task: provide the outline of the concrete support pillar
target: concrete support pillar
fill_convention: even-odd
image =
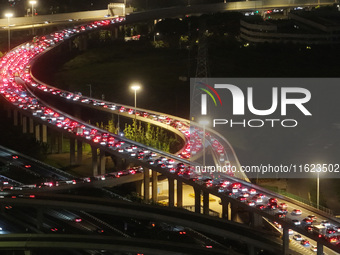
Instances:
[[[25,135],[27,132],[27,117],[26,116],[22,116],[22,131]]]
[[[42,131],[41,129],[42,133],[41,135],[42,141],[43,143],[47,143],[47,126],[45,125],[40,126],[42,127]]]
[[[168,177],[168,195],[169,207],[174,207],[174,178]]]
[[[106,164],[105,151],[101,149],[100,150],[100,167],[99,174],[103,175],[104,174],[106,173],[105,162]]]
[[[37,229],[41,230],[43,226],[44,217],[43,214],[43,209],[41,208],[37,208]]]
[[[197,188],[194,188],[195,198],[195,213],[201,213],[201,190]]]
[[[29,133],[33,134],[34,132],[34,122],[32,118],[29,118]]]
[[[323,255],[324,254],[323,249],[323,244],[322,244],[319,242],[317,242],[317,255]]]
[[[144,180],[143,178],[144,184],[144,199],[147,203],[149,201],[150,195],[150,176],[149,169],[145,168],[144,169],[143,171],[144,175]]]
[[[255,255],[255,248],[253,244],[248,244],[248,254],[251,255]]]
[[[12,115],[12,111],[10,107],[8,107],[7,110],[7,117],[10,118],[11,118]]]
[[[97,176],[98,174],[98,164],[97,160],[98,162],[97,155],[97,148],[93,146],[91,146],[92,154],[92,168],[93,176]]]
[[[140,197],[142,193],[142,185],[143,181],[137,181],[135,182],[136,186],[136,193],[139,194]]]
[[[221,201],[222,211],[222,219],[226,219],[229,220],[229,202],[225,200],[222,199]]]
[[[209,215],[209,193],[207,192],[203,192],[203,214],[208,215]]]
[[[262,216],[256,213],[250,213],[250,217],[251,225],[256,228],[257,227],[262,227],[263,223],[263,219]]]
[[[70,53],[72,50],[73,41],[71,40],[69,40],[68,45],[68,49]]]
[[[157,202],[158,186],[157,188],[158,182],[158,178],[157,173],[158,175],[157,171],[152,170],[152,200],[155,204]]]
[[[35,139],[38,141],[40,141],[40,126],[41,125],[37,124],[35,126]]]
[[[75,163],[75,138],[70,138],[70,165],[74,165]]]
[[[22,125],[22,118],[23,116],[21,112],[18,112],[19,125]]]
[[[13,110],[13,122],[14,126],[18,126],[18,111],[17,110]]]
[[[77,140],[77,164],[79,164],[79,166],[82,162],[83,150],[82,146],[82,142],[81,140]]]
[[[230,220],[235,221],[237,220],[237,206],[232,203],[230,203]]]
[[[51,149],[50,151],[52,154],[55,153],[56,141],[56,133],[53,131],[52,130],[50,135],[51,139],[50,145],[51,143],[50,149]]]
[[[114,29],[114,38],[117,39],[118,39],[118,29],[116,26]]]
[[[283,249],[282,254],[284,255],[288,255],[289,253],[289,228],[285,226],[283,228],[282,241],[283,239]]]
[[[63,135],[64,134],[60,133],[58,135],[58,146],[57,153],[59,154],[63,152]]]
[[[177,207],[183,207],[183,182],[179,180],[177,180]]]

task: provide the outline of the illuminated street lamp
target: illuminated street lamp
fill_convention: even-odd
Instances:
[[[13,17],[13,13],[6,13],[5,16],[6,17],[8,18],[8,50],[9,52],[11,47],[10,46],[10,18]]]
[[[135,83],[131,85],[131,88],[134,92],[134,103],[135,119],[135,130],[137,125],[136,121],[137,112],[136,114],[137,95],[137,91],[141,89],[141,88],[140,84],[136,83]]]
[[[154,43],[156,40],[156,36],[159,36],[161,34],[159,32],[155,33],[154,31]]]
[[[199,124],[203,126],[203,168],[205,165],[205,129],[206,125],[210,124],[209,123],[209,121],[207,120],[201,120],[200,119]]]
[[[32,35],[34,35],[34,24],[33,20],[34,14],[34,5],[38,4],[37,3],[37,1],[29,1],[29,4],[33,5],[32,6],[32,10],[31,8],[32,14]]]

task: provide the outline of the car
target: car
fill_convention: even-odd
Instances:
[[[221,180],[220,182],[220,186],[224,188],[225,188],[231,183],[227,180]]]
[[[313,230],[312,226],[308,225],[306,225],[305,228],[306,231],[310,233],[313,233]]]
[[[252,188],[252,189],[249,190],[249,192],[251,195],[255,195],[256,194],[256,190]]]
[[[241,202],[246,202],[247,200],[247,198],[245,197],[238,197],[238,200]]]
[[[255,203],[252,201],[247,201],[247,205],[250,206],[255,206]]]
[[[276,203],[277,205],[278,201],[276,198],[270,198],[269,201],[269,203],[273,204],[271,203]]]
[[[293,235],[294,233],[295,232],[291,229],[289,229],[288,232],[289,235]]]
[[[278,229],[281,229],[282,227],[282,225],[277,222],[273,222]]]
[[[313,222],[316,221],[317,217],[314,215],[308,215],[307,217],[311,219]]]
[[[293,239],[297,241],[301,241],[302,240],[302,236],[298,234],[297,234],[293,236]]]
[[[258,196],[262,198],[262,199],[266,197],[267,196],[261,193],[259,193]]]
[[[287,218],[286,217],[286,215],[282,213],[276,213],[275,216],[281,219]]]
[[[303,219],[302,222],[308,225],[312,224],[313,222],[313,220],[308,217],[307,217]]]
[[[299,209],[294,209],[292,212],[293,215],[301,215],[302,213],[303,212]]]
[[[205,182],[204,180],[206,187],[212,187],[213,183],[212,179],[208,178],[210,179],[206,179]]]
[[[260,210],[265,210],[266,208],[266,206],[264,205],[257,205],[256,208]]]
[[[256,195],[252,197],[252,200],[256,203],[262,203],[263,202],[262,198],[257,195]]]
[[[248,190],[248,188],[244,186],[243,186],[239,189],[243,192],[247,192]]]
[[[278,213],[279,211],[279,213],[288,214],[288,210],[286,209],[279,209]]]
[[[325,226],[326,227],[327,227],[331,225],[329,221],[325,220],[322,220],[321,223],[321,225]]]
[[[336,243],[338,240],[339,239],[335,236],[331,236],[333,237],[328,238],[328,241],[331,243]]]
[[[299,220],[295,219],[292,220],[292,221],[294,225],[299,226],[297,225],[301,225],[301,222]]]
[[[287,209],[287,207],[288,207],[286,203],[280,203],[278,206],[278,208],[283,209]]]
[[[241,196],[244,197],[248,198],[249,197],[249,193],[242,193]]]
[[[273,209],[271,210],[276,210],[277,206],[277,203],[275,202],[271,202],[273,203],[268,203],[268,208]]]
[[[314,252],[317,252],[317,246],[313,245],[312,244],[310,250]]]
[[[80,218],[75,218],[74,221],[78,223],[83,221],[82,220],[81,218]]]
[[[218,190],[219,193],[225,192],[226,191],[225,188],[221,187],[219,187]]]
[[[326,232],[328,235],[335,234],[337,232],[334,228],[330,227],[329,226],[326,230]]]
[[[241,189],[241,183],[237,182],[231,184],[230,183],[229,188],[234,188]]]
[[[310,246],[310,242],[308,240],[303,239],[303,241],[302,239],[300,243],[302,244],[300,245],[306,246]]]

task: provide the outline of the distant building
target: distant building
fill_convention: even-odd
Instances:
[[[309,45],[313,45],[336,44],[340,43],[340,12],[336,11],[321,12],[315,11],[299,11],[295,12],[288,13],[288,19],[280,20],[273,20],[245,19],[240,21],[240,37],[248,42],[259,43],[292,43]]]

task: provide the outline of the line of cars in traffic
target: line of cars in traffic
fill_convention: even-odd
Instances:
[[[3,79],[5,87],[10,82],[14,83],[17,87],[20,97],[16,94],[7,94],[3,89],[0,92],[5,93],[5,97],[9,97],[9,101],[13,103],[17,103],[19,108],[35,110],[33,114],[50,123],[55,122],[54,124],[78,135],[86,135],[86,139],[90,139],[103,145],[107,144],[107,138],[97,134],[93,138],[94,129],[86,130],[84,125],[79,126],[77,122],[64,117],[43,106],[39,107],[38,101],[34,98],[26,97],[27,93],[17,84],[15,84],[13,75],[21,77],[26,83],[43,91],[74,101],[79,101],[83,103],[96,105],[113,110],[130,114],[134,114],[134,109],[125,106],[85,97],[80,93],[72,93],[55,88],[44,84],[40,84],[32,79],[30,71],[31,67],[29,63],[33,58],[68,38],[79,33],[90,30],[94,28],[124,21],[122,17],[109,20],[95,21],[91,23],[77,26],[52,33],[48,35],[34,38],[32,43],[26,43],[16,48],[4,57],[2,62],[3,70],[3,76],[10,74]],[[197,137],[197,133],[202,133],[202,131],[196,127],[190,129],[189,122],[169,117],[165,115],[151,114],[147,112],[137,110],[136,115],[145,117],[172,126],[184,134],[187,140],[185,146],[178,156],[184,159],[190,159],[191,154],[195,154],[199,152],[202,147],[201,139],[190,139],[190,134]],[[210,138],[215,140],[212,144],[218,155],[220,155],[220,160],[224,162],[226,155],[223,146],[219,144],[218,139]],[[12,64],[11,66],[5,66],[6,60]],[[112,136],[108,142],[112,145],[113,141]],[[14,55],[21,56],[14,59]],[[28,99],[30,104],[26,105]],[[211,136],[207,132],[207,136]]]
[[[202,133],[202,129],[195,127],[191,127],[191,131],[189,121],[178,120],[178,119],[164,115],[137,110],[135,114],[135,109],[122,105],[86,97],[82,96],[80,92],[73,93],[55,88],[45,84],[39,84],[37,81],[33,80],[30,74],[30,65],[27,65],[25,69],[25,74],[20,77],[33,87],[36,87],[41,90],[72,101],[78,101],[82,103],[89,104],[109,109],[113,111],[126,112],[131,115],[136,114],[138,116],[151,119],[173,127],[183,133],[187,140],[184,148],[180,152],[178,156],[184,159],[190,159],[191,154],[197,154],[202,147],[201,139],[190,139],[190,135],[192,136],[198,133]],[[58,42],[62,41],[73,34],[76,34],[101,25],[101,26],[110,24],[109,20],[105,20],[101,22],[94,22],[89,25],[77,26],[72,29],[67,29],[51,34],[49,40],[45,36],[36,39],[36,43],[41,42],[45,50],[46,45],[51,46]],[[221,144],[215,145],[220,142],[215,138],[213,149],[215,149],[221,162],[225,161],[227,157],[226,152]],[[207,131],[207,136],[210,136]],[[118,21],[123,21],[119,19]]]
[[[233,182],[227,179],[216,179],[212,176],[201,176],[197,178],[206,185],[206,187],[217,189],[219,193],[224,193],[233,198],[250,206],[255,207],[260,210],[264,210],[280,219],[285,219],[292,222],[294,225],[299,226],[317,237],[325,240],[332,244],[340,246],[340,227],[337,225],[325,219],[318,220],[316,215],[311,214],[305,215],[301,209],[288,208],[288,204],[285,202],[280,202],[276,197],[267,197],[265,194],[257,192],[256,189],[245,186],[238,182]],[[296,240],[300,241],[301,245],[306,246],[310,246],[313,251],[315,250],[315,246],[311,245],[307,239],[300,239],[301,235],[297,234],[292,237]],[[278,228],[282,227],[279,223],[273,222]],[[294,233],[291,229],[289,231],[290,236]]]

